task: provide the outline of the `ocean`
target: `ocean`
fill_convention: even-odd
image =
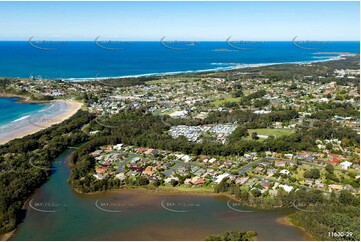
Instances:
[[[359,42],[243,42],[239,41],[209,42],[164,41],[154,42],[135,42],[107,41],[101,40],[84,42],[48,41],[32,40],[26,41],[0,41],[0,77],[16,77],[25,78],[34,77],[48,79],[59,79],[70,80],[92,79],[106,77],[117,77],[151,75],[158,75],[174,73],[208,71],[218,71],[246,67],[252,65],[260,65],[280,63],[304,63],[337,59],[339,55],[328,52],[349,52],[356,53],[360,52]],[[47,104],[23,104],[17,103],[15,98],[0,98],[0,125],[8,124],[40,110]]]
[[[31,115],[42,110],[48,106],[50,104],[29,104],[19,103],[17,102],[17,98],[1,98],[0,96],[0,133],[4,127],[5,124],[8,124],[16,122],[25,119]]]
[[[31,39],[27,41],[0,41],[0,76],[11,77],[34,77],[52,79],[63,79],[67,80],[109,77],[117,77],[147,75],[156,75],[186,72],[196,72],[210,70],[219,71],[255,65],[282,63],[303,63],[328,60],[337,58],[337,54],[325,54],[325,52],[345,52],[360,53],[360,42],[269,42],[246,42],[238,41],[208,42],[164,41],[144,42],[95,40],[86,42],[76,41],[46,41]]]

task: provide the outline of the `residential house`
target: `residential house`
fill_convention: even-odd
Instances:
[[[124,173],[122,172],[117,174],[116,173],[116,178],[117,178],[122,181],[125,180],[126,177]]]
[[[103,150],[110,150],[108,151],[112,150],[113,146],[111,145],[106,145],[104,146],[100,146],[100,149]]]
[[[276,161],[275,164],[276,167],[285,167],[286,166],[286,162],[282,161]]]
[[[290,175],[290,171],[286,169],[284,169],[280,171],[280,174],[285,175]]]
[[[224,174],[218,175],[216,178],[215,183],[218,184],[225,178],[229,176],[230,175],[226,173]]]
[[[324,184],[319,180],[315,180],[315,185],[319,188],[324,188]]]
[[[113,149],[118,151],[121,150],[121,149],[123,145],[124,144],[116,144],[118,145],[114,145],[113,148]]]
[[[95,169],[96,173],[100,173],[101,174],[106,172],[107,170],[107,168],[103,167],[100,168],[96,167]]]
[[[337,165],[340,161],[340,159],[338,155],[334,154],[329,154],[329,159],[331,164],[333,165]]]
[[[282,184],[278,186],[280,187],[288,193],[292,191],[293,189],[293,187],[288,185]]]
[[[153,168],[154,167],[148,166],[147,166],[143,172],[143,174],[149,176],[153,176],[155,172]]]
[[[272,176],[276,173],[277,169],[273,168],[269,168],[271,169],[267,169],[267,174],[268,176]]]
[[[237,178],[235,181],[236,184],[238,185],[242,185],[247,181],[249,180],[249,177],[239,177],[241,178]]]
[[[90,154],[90,155],[94,157],[96,157],[100,156],[103,151],[104,150],[97,150],[93,152]]]
[[[340,164],[343,170],[347,170],[351,167],[352,163],[347,161],[345,161],[341,163]]]
[[[329,184],[329,188],[332,190],[338,190],[338,191],[342,190],[342,185],[335,184],[331,184],[330,186]]]
[[[271,182],[267,181],[263,181],[262,180],[261,185],[267,190],[270,188],[271,184]]]
[[[260,173],[265,169],[261,167],[256,167],[254,170],[254,172],[259,173]]]

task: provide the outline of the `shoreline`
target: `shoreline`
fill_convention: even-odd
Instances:
[[[197,70],[189,70],[168,72],[150,73],[138,74],[119,76],[97,77],[83,77],[73,78],[71,77],[62,79],[62,81],[69,82],[75,82],[73,83],[82,82],[86,82],[101,81],[119,79],[133,78],[150,77],[167,76],[176,75],[193,74],[216,73],[220,72],[233,71],[241,69],[263,67],[277,65],[294,65],[311,64],[323,62],[334,61],[340,60],[344,57],[350,56],[359,55],[359,53],[347,52],[317,52],[313,54],[322,55],[337,55],[326,59],[318,60],[319,59],[304,61],[285,62],[273,63],[256,63],[252,64],[232,63],[223,63],[230,66],[224,67],[207,69]]]
[[[112,192],[116,193],[125,191],[136,192],[143,191],[151,193],[163,194],[172,195],[185,195],[206,196],[225,197],[233,201],[239,202],[242,206],[254,209],[263,210],[279,209],[283,207],[274,207],[270,208],[264,207],[260,207],[249,205],[242,203],[242,201],[237,199],[231,194],[223,192],[221,193],[217,193],[213,191],[213,188],[208,190],[201,188],[205,187],[179,187],[161,186],[157,187],[137,186],[131,187],[133,186],[127,186],[125,187],[117,188],[104,191],[99,191],[93,192],[83,193],[71,187],[74,193],[81,195],[97,195],[108,192]]]
[[[85,196],[93,196],[95,195],[100,196],[105,193],[111,193],[116,194],[124,192],[127,193],[143,193],[143,192],[152,194],[172,196],[182,195],[189,196],[212,197],[220,197],[227,198],[234,201],[241,202],[236,199],[231,195],[227,193],[217,193],[210,191],[202,191],[198,190],[188,191],[183,191],[173,187],[163,187],[159,188],[137,187],[128,187],[108,190],[89,193],[82,193],[75,189],[71,187],[73,192],[78,195]],[[275,219],[275,223],[296,228],[303,232],[307,241],[315,241],[316,239],[302,227],[292,223],[289,217],[292,214],[288,214],[288,215]],[[254,206],[241,205],[247,207],[254,209],[261,210],[270,210],[272,209],[253,207]]]
[[[0,98],[14,98],[18,99],[16,101],[17,103],[30,104],[35,104],[50,103],[55,101],[57,100],[31,100],[30,97],[22,95],[10,94],[4,93],[0,93]]]
[[[17,225],[15,229],[9,232],[2,234],[0,234],[0,241],[7,241],[11,240],[11,239],[15,234],[17,230],[19,225]],[[23,211],[24,209],[26,210],[28,209],[28,205],[27,205],[30,200],[38,190],[38,188],[31,196],[26,199],[22,207]]]
[[[283,225],[295,227],[299,229],[304,233],[308,240],[313,241],[317,241],[317,239],[316,239],[302,227],[295,224],[291,222],[290,218],[289,220],[289,215],[281,217],[280,216],[277,220],[276,218],[276,222]]]
[[[17,229],[15,227],[15,229],[9,232],[2,234],[0,234],[0,241],[9,241],[14,235]]]
[[[60,110],[55,110],[54,114],[46,115],[47,116],[40,121],[46,120],[43,122],[41,122],[41,125],[31,122],[30,119],[34,114],[29,117],[22,119],[14,120],[18,122],[7,124],[5,125],[15,125],[15,127],[8,127],[9,131],[8,132],[4,132],[3,136],[0,136],[0,145],[3,145],[7,143],[12,140],[25,137],[25,136],[30,135],[47,128],[51,127],[52,125],[60,123],[74,115],[83,105],[82,103],[73,100],[67,99],[69,100],[61,100],[41,101],[41,103],[58,104]],[[39,120],[38,118],[34,120]],[[28,102],[28,100],[25,101]]]

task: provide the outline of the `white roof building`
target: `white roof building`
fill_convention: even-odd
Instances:
[[[229,174],[225,173],[226,174],[222,174],[216,177],[215,183],[219,184],[223,179],[229,176]]]
[[[121,151],[121,147],[122,149],[123,144],[116,144],[118,145],[114,145],[113,148],[114,149],[119,151],[120,149]]]
[[[289,175],[290,173],[290,171],[288,170],[284,169],[280,171],[280,174]]]
[[[349,168],[352,164],[351,162],[345,161],[341,163],[340,164],[343,170],[348,170]]]
[[[284,189],[282,190],[284,190],[289,193],[290,192],[294,189],[292,188],[294,187],[282,184],[278,186]]]
[[[181,110],[183,111],[176,111],[170,114],[169,116],[174,117],[182,117],[187,115],[189,113],[185,110]]]

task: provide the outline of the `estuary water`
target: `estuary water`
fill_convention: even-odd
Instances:
[[[299,228],[278,223],[275,220],[294,211],[281,209],[269,210],[259,210],[240,206],[225,196],[187,195],[135,190],[127,190],[111,191],[94,194],[81,194],[75,193],[67,182],[70,172],[66,162],[72,150],[67,150],[54,161],[54,172],[47,183],[42,186],[29,200],[26,204],[27,211],[25,218],[18,228],[11,240],[204,240],[208,235],[233,230],[257,230],[259,240],[309,240],[308,236]]]

